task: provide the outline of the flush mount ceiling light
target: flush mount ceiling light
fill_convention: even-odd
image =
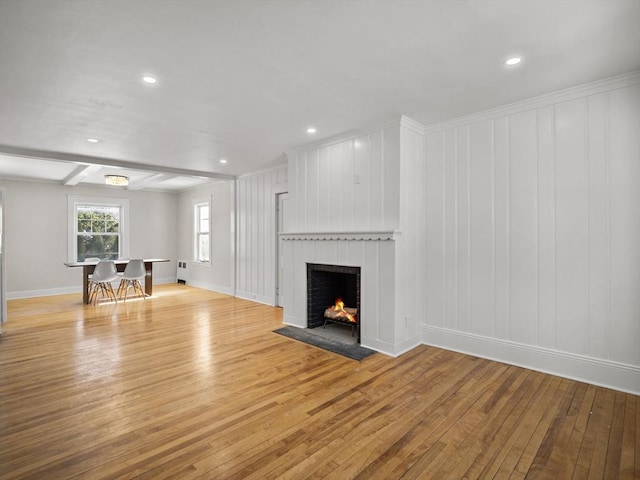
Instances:
[[[225,159],[220,159],[219,162],[221,164],[227,164],[227,160]]]
[[[312,134],[316,133],[316,131],[317,131],[315,127],[311,127],[307,128],[307,133]]]
[[[521,63],[523,59],[521,59],[523,58],[518,56],[514,56],[505,60],[504,63],[507,66],[515,66]]]
[[[99,143],[99,140],[95,138],[86,138],[86,141],[90,143]]]
[[[142,77],[142,81],[147,84],[149,85],[153,85],[157,83],[157,79],[156,78],[152,76],[147,75]]]
[[[105,178],[105,182],[107,185],[118,186],[127,186],[129,183],[129,178],[125,176],[119,175],[105,175],[104,178]]]

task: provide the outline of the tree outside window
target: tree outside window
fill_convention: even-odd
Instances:
[[[121,206],[89,205],[78,205],[76,209],[76,244],[77,250],[76,261],[81,262],[90,257],[114,260],[121,256]]]

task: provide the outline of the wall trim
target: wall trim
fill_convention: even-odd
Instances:
[[[539,347],[452,330],[423,324],[421,327],[423,344],[454,351],[566,378],[633,394],[640,395],[640,368],[636,366]]]
[[[556,91],[491,109],[466,115],[425,126],[423,130],[424,134],[436,133],[450,128],[457,127],[479,122],[543,107],[617,89],[626,87],[640,83],[640,69],[629,73],[601,80]]]
[[[273,298],[268,296],[257,295],[257,294],[250,292],[243,291],[237,290],[235,296],[238,298],[255,302],[263,304],[274,307]]]
[[[64,287],[49,289],[42,289],[7,292],[7,300],[30,298],[39,297],[60,295],[69,294],[75,294],[82,295],[82,286],[78,284],[78,286]],[[166,278],[154,278],[153,285],[167,284],[174,283],[177,281],[176,277],[168,277]],[[111,282],[117,286],[118,280]]]
[[[75,286],[73,287],[65,287],[50,289],[27,290],[23,291],[7,292],[7,299],[9,300],[29,298],[45,296],[49,296],[62,295],[67,294],[76,293],[81,296],[82,294],[82,286]]]
[[[193,281],[187,280],[186,285],[190,286],[227,295],[234,296],[233,288],[226,286],[204,283],[205,282]]]
[[[393,240],[397,240],[401,232],[396,230],[386,230],[384,231],[369,231],[347,232],[312,232],[280,233],[278,234],[282,240],[289,241],[327,241],[332,240],[361,241],[382,240],[380,241]]]

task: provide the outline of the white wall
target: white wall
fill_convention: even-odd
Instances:
[[[379,126],[373,125],[365,132],[352,132],[343,136],[319,142],[289,153],[289,185],[291,200],[289,223],[291,232],[363,231],[397,229],[399,225],[400,137],[400,118]]]
[[[285,166],[241,177],[236,180],[237,198],[237,233],[236,296],[272,305],[276,304],[275,292],[276,284],[276,238],[277,234],[276,215],[276,195],[287,191],[287,170]]]
[[[0,185],[6,190],[5,209],[6,286],[8,298],[15,298],[75,292],[82,292],[82,268],[66,268],[62,263],[67,262],[67,242],[68,236],[67,195],[78,195],[128,198],[130,207],[130,257],[167,258],[172,262],[154,264],[154,283],[175,281],[176,238],[175,227],[177,220],[177,196],[171,193],[132,191],[103,187],[68,187],[54,183],[1,180]]]
[[[219,181],[184,192],[179,195],[178,219],[178,227],[175,232],[178,246],[178,260],[187,263],[186,271],[181,277],[190,285],[231,295],[235,293],[234,285],[235,265],[234,251],[235,221],[234,205],[235,187],[233,181]],[[211,264],[204,264],[194,261],[194,204],[204,200],[211,201]]]
[[[402,346],[398,351],[403,351],[420,343],[420,325],[426,320],[426,297],[424,291],[427,275],[427,262],[425,253],[427,249],[427,219],[425,214],[426,196],[425,179],[426,175],[425,148],[422,125],[403,116],[401,120],[400,141],[400,162],[398,191],[399,205],[399,227],[400,233],[396,242],[396,259],[395,263],[396,293],[394,314],[396,343]]]
[[[428,128],[426,138],[426,215],[428,228],[427,279],[424,290],[428,302],[422,340],[429,343],[640,393],[640,166],[640,88],[638,74],[557,93],[503,109]]]

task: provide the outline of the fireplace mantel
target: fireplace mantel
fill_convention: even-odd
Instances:
[[[306,232],[284,233],[279,233],[280,239],[287,241],[328,241],[332,240],[359,241],[392,241],[397,239],[401,232],[396,230],[385,230],[383,231],[366,231],[344,232]]]

